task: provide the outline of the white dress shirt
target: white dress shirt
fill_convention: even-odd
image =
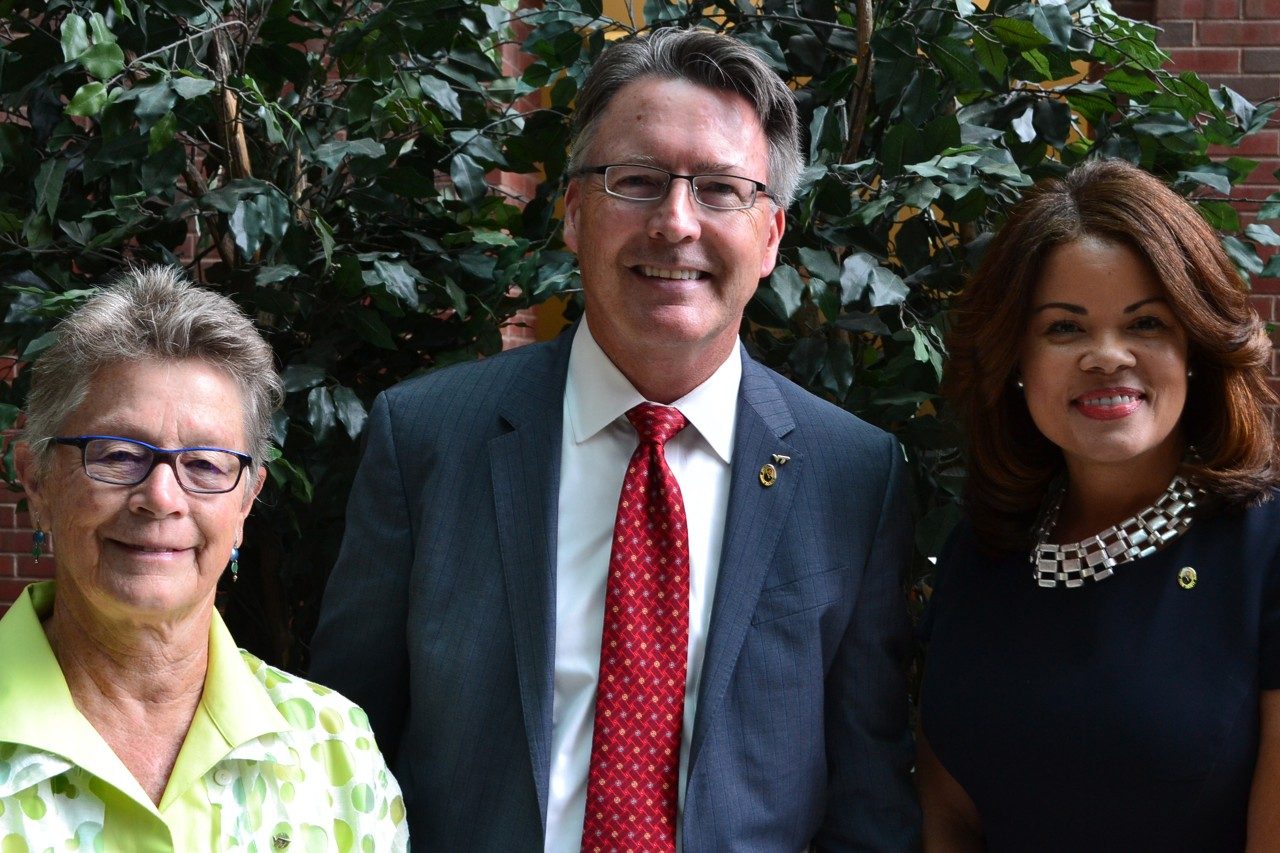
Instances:
[[[577,853],[581,848],[611,541],[624,472],[639,439],[624,413],[645,400],[603,352],[591,334],[585,317],[572,342],[563,408],[562,451],[558,502],[553,726],[546,845],[546,853]],[[680,754],[678,803],[682,814],[693,723],[726,519],[735,420],[742,367],[739,343],[728,358],[703,384],[673,403],[690,423],[664,446],[667,463],[680,486],[686,512],[690,558],[689,640],[687,678]]]

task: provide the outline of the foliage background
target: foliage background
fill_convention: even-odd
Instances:
[[[1007,209],[1033,181],[1097,153],[1132,160],[1194,198],[1244,275],[1280,275],[1280,258],[1262,263],[1257,249],[1280,244],[1268,221],[1280,218],[1280,193],[1261,204],[1256,223],[1243,227],[1227,197],[1256,164],[1240,157],[1211,161],[1209,144],[1233,144],[1264,125],[1276,108],[1165,70],[1152,27],[1117,16],[1105,0],[1030,3],[994,0],[981,9],[968,0],[776,0],[700,3],[654,0],[608,17],[597,0],[547,0],[537,8],[483,0],[243,0],[1,0],[0,34],[0,281],[4,347],[30,361],[48,345],[50,325],[106,276],[128,262],[178,262],[253,312],[278,355],[289,394],[275,427],[280,453],[246,535],[242,575],[225,604],[240,642],[278,664],[301,669],[323,582],[335,554],[365,414],[377,392],[414,374],[498,351],[500,325],[523,307],[562,295],[576,314],[577,274],[559,239],[556,207],[563,188],[567,121],[577,87],[610,37],[668,25],[697,25],[730,32],[760,49],[798,94],[809,164],[789,220],[780,265],[749,306],[743,332],[753,354],[798,382],[900,436],[915,472],[919,578],[956,518],[963,468],[939,393],[946,305]],[[26,393],[26,372],[0,389],[0,427],[14,426]]]

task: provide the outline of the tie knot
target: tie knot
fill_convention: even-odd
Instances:
[[[678,409],[646,402],[634,407],[626,412],[627,417],[638,433],[642,443],[649,442],[662,446],[673,436],[687,426],[688,422]]]

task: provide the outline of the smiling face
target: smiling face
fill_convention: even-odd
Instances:
[[[79,447],[57,446],[48,474],[38,478],[29,451],[20,457],[21,472],[33,508],[41,522],[52,531],[57,561],[58,607],[110,621],[136,622],[173,620],[212,607],[217,580],[227,566],[231,549],[241,541],[243,524],[257,492],[245,472],[235,489],[225,494],[189,494],[180,487],[170,464],[158,464],[141,484],[130,487],[94,481],[84,473]],[[229,375],[201,360],[133,362],[106,366],[95,373],[85,400],[61,426],[60,436],[109,435],[138,439],[163,448],[211,446],[247,452],[241,392]]]
[[[1070,478],[1087,475],[1090,466],[1127,466],[1136,472],[1165,472],[1176,466],[1184,451],[1179,423],[1187,396],[1187,336],[1153,271],[1141,256],[1122,244],[1087,238],[1055,248],[1048,256],[1033,298],[1029,323],[1021,345],[1020,367],[1027,406],[1038,429],[1064,452]]]
[[[651,358],[709,367],[706,376],[731,353],[743,311],[761,279],[772,271],[785,217],[763,194],[749,210],[716,211],[695,204],[689,181],[674,179],[664,200],[639,203],[607,195],[600,175],[579,175],[571,183],[566,196],[565,243],[578,255],[590,329],[602,348],[629,379]],[[648,164],[679,174],[725,173],[768,183],[766,137],[752,106],[743,97],[678,80],[644,78],[620,88],[600,117],[585,159],[587,165]]]

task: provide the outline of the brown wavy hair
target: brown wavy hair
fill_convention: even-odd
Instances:
[[[1198,457],[1182,469],[1207,493],[1209,509],[1261,503],[1280,479],[1276,443],[1267,409],[1275,401],[1266,375],[1272,348],[1263,324],[1249,303],[1247,288],[1222,248],[1216,234],[1194,207],[1155,177],[1123,161],[1097,160],[1078,166],[1063,177],[1041,181],[1013,208],[1007,221],[991,241],[979,267],[954,305],[948,343],[950,355],[943,388],[964,429],[968,466],[965,508],[979,539],[997,551],[1030,547],[1030,529],[1050,483],[1065,468],[1062,453],[1035,425],[1016,383],[1020,347],[1029,319],[1032,296],[1049,253],[1058,246],[1091,237],[1125,245],[1144,257],[1163,285],[1170,305],[1188,334],[1188,364],[1193,370],[1182,418],[1183,431]]]

